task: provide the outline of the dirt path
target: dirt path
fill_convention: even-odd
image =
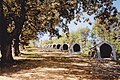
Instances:
[[[119,80],[120,78],[120,65],[115,62],[108,60],[101,61],[101,62],[97,60],[90,60],[89,58],[76,55],[70,54],[71,53],[51,52],[38,52],[40,53],[23,55],[21,57],[17,58],[15,58],[16,60],[14,64],[14,65],[11,66],[1,67],[0,74],[0,80]]]

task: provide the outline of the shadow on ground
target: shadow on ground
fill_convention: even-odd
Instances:
[[[61,54],[53,55],[52,56],[48,54],[44,55],[38,54],[35,54],[31,55],[22,55],[22,58],[15,60],[14,64],[11,66],[12,65],[8,65],[4,67],[0,67],[0,76],[4,76],[11,77],[19,79],[20,77],[23,80],[33,80],[31,79],[37,80],[41,79],[42,80],[47,80],[56,78],[54,79],[56,80],[68,80],[70,78],[75,80],[84,79],[113,79],[118,80],[116,79],[120,78],[120,66],[115,63],[116,62],[107,61],[101,62],[94,60],[90,60],[90,59],[86,57],[76,56],[62,56]],[[30,73],[28,77],[24,75],[28,73]],[[26,77],[21,77],[21,76],[25,76]],[[35,76],[33,77],[29,78],[31,77],[30,76]]]

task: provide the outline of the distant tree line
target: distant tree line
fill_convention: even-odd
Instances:
[[[77,43],[80,44],[83,49],[87,48],[87,49],[91,47],[92,45],[92,43],[90,39],[89,40],[90,34],[90,29],[86,27],[85,28],[81,28],[81,27],[75,32],[71,32],[66,36],[67,35],[63,33],[61,36],[63,37],[58,38],[54,38],[50,40],[47,40],[43,41],[41,45],[44,46],[46,46],[50,44],[62,44],[66,43],[70,45]]]

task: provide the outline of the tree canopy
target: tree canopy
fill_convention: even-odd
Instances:
[[[67,24],[69,24],[71,20],[76,19],[75,25],[77,22],[81,22],[81,17],[84,14],[82,13],[86,13],[91,16],[91,15],[95,15],[95,20],[99,19],[100,20],[100,24],[105,24],[106,22],[113,23],[108,25],[111,25],[117,22],[113,20],[114,19],[110,17],[114,17],[118,14],[117,9],[113,6],[112,5],[114,0],[0,0],[0,43],[1,47],[2,61],[6,62],[8,61],[9,63],[12,59],[11,50],[12,41],[15,39],[18,44],[20,35],[22,35],[22,32],[24,33],[24,37],[30,34],[31,36],[27,36],[27,38],[29,37],[29,39],[34,36],[36,38],[34,35],[35,33],[36,35],[38,31],[39,32],[43,34],[47,32],[50,32],[50,35],[53,36],[55,35],[60,36],[58,33],[58,30],[54,27],[58,26],[63,29],[63,33],[64,31],[67,35],[69,33],[69,29]],[[90,23],[88,24],[91,24],[90,20],[87,18],[82,18],[85,21]],[[33,30],[28,30],[28,29],[32,29]],[[7,57],[5,56],[9,56],[9,58]],[[25,29],[25,32],[23,32],[24,31]],[[29,32],[26,32],[27,31]],[[25,34],[26,33],[28,34]]]
[[[89,45],[88,47],[88,45],[90,41],[88,40],[90,29],[86,27],[87,28],[81,28],[80,30],[80,28],[75,32],[70,32],[68,36],[70,37],[68,37],[64,34],[62,34],[62,37],[58,39],[59,38],[55,38],[51,40],[46,40],[42,42],[42,45],[45,46],[52,44],[65,44],[66,43],[71,45],[77,43],[78,43],[83,47],[81,48],[90,47]]]
[[[23,16],[23,12],[25,16],[24,24],[22,25],[27,26],[23,28],[27,28],[28,26],[30,27],[28,28],[33,27],[38,31],[43,32],[47,32],[47,31],[51,33],[51,35],[52,35],[56,34],[57,30],[56,32],[55,28],[58,24],[59,26],[59,27],[63,28],[64,33],[65,32],[69,30],[67,24],[72,20],[75,18],[77,19],[75,20],[81,22],[80,18],[83,14],[83,12],[85,12],[89,15],[95,15],[95,19],[99,18],[101,20],[101,24],[107,21],[111,22],[113,21],[109,18],[112,16],[118,15],[117,14],[117,10],[116,8],[112,6],[114,0],[108,0],[110,1],[104,0],[63,0],[65,1],[61,0],[23,0],[24,2],[24,3],[20,0],[3,0],[3,2],[4,16],[5,16],[7,20],[7,24],[10,25],[14,25],[11,27],[12,31],[15,27],[14,26],[16,22],[15,22],[18,17]],[[84,18],[84,20],[90,22],[88,18]],[[24,8],[22,11],[22,7]]]

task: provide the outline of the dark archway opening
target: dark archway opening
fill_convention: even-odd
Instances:
[[[80,45],[78,44],[74,44],[73,47],[73,51],[76,52],[80,52]]]
[[[111,52],[112,54],[112,49],[110,45],[105,43],[100,46],[100,50],[101,58],[110,58]]]
[[[60,46],[62,45],[58,44],[57,45],[57,49],[60,49]]]
[[[46,45],[48,46],[44,46],[47,48],[49,48],[49,45]]]
[[[55,46],[57,45],[53,44],[53,48],[57,47]]]
[[[63,47],[62,45],[63,50],[68,50],[68,45],[67,44],[63,44]]]

